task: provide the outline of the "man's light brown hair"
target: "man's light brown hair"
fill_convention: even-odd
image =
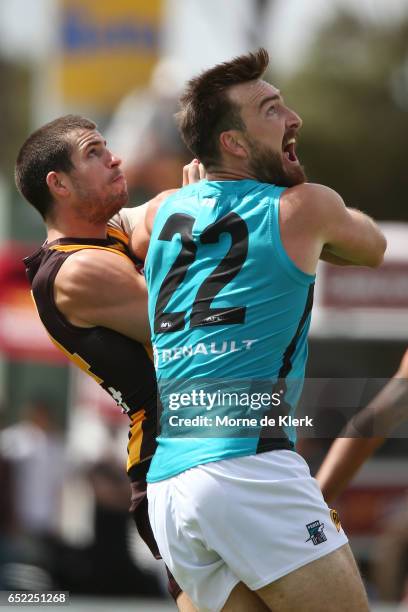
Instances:
[[[182,137],[186,145],[197,158],[210,170],[211,165],[218,162],[220,157],[219,142],[219,137],[222,132],[231,129],[245,130],[245,125],[241,117],[239,106],[229,99],[228,90],[234,85],[251,81],[261,78],[269,64],[269,54],[261,47],[258,51],[237,57],[230,61],[219,64],[189,81],[180,99],[181,110],[176,117]]]

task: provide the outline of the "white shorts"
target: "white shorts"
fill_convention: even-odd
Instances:
[[[251,590],[257,590],[304,565],[321,557],[346,544],[348,540],[323,498],[316,480],[312,478],[307,464],[302,457],[293,451],[277,450],[256,455],[208,463],[188,470],[174,477],[148,485],[149,516],[153,531],[164,561],[180,585],[200,611],[217,612],[221,610],[234,586],[242,580]]]

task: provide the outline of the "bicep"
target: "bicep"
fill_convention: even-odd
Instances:
[[[380,229],[370,217],[361,211],[346,207],[341,197],[334,191],[324,186],[316,186],[314,193],[315,197],[313,214],[322,245],[322,249],[351,264],[360,265],[375,266],[381,263],[386,244],[385,239]]]
[[[123,334],[137,341],[146,342],[150,337],[147,309],[147,291],[144,277],[138,273],[130,261],[120,255],[94,251],[92,254],[87,253],[74,259],[75,255],[64,263],[56,278],[54,292],[57,306],[68,320],[73,324],[81,327],[103,326]]]
[[[327,211],[326,220],[323,229],[323,240],[328,249],[352,250],[357,247],[362,238],[361,234],[364,229],[364,223],[362,223],[362,217],[355,211],[346,207],[339,195],[338,197],[330,197],[330,210]]]
[[[116,282],[112,282],[96,303],[90,303],[87,312],[83,310],[83,316],[95,325],[106,327],[144,344],[150,340],[150,330],[148,318],[147,297],[146,285],[143,277],[136,272],[137,277],[129,277],[120,279]]]

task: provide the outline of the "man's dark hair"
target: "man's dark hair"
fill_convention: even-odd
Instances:
[[[92,130],[96,128],[96,124],[92,121],[83,117],[75,115],[66,115],[44,125],[31,134],[22,146],[18,154],[15,167],[15,181],[18,189],[25,199],[37,209],[45,220],[49,214],[53,201],[46,180],[47,174],[52,171],[70,172],[73,168],[71,157],[73,148],[69,136],[74,131],[78,129],[87,129]]]
[[[202,73],[188,82],[185,90],[180,99],[181,110],[176,117],[183,140],[194,156],[198,158],[207,168],[219,160],[219,134],[229,129],[245,130],[245,125],[241,117],[239,106],[229,99],[228,90],[231,86],[261,78],[269,64],[269,57],[266,49],[260,48],[258,51],[237,57],[228,62],[222,63]]]

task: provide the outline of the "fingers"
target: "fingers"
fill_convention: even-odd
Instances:
[[[202,164],[200,164],[198,160],[194,159],[188,164],[183,167],[183,186],[185,186],[198,182],[205,177],[205,170]]]
[[[206,171],[203,164],[201,163],[199,163],[199,173],[200,179],[205,179],[206,177]]]

